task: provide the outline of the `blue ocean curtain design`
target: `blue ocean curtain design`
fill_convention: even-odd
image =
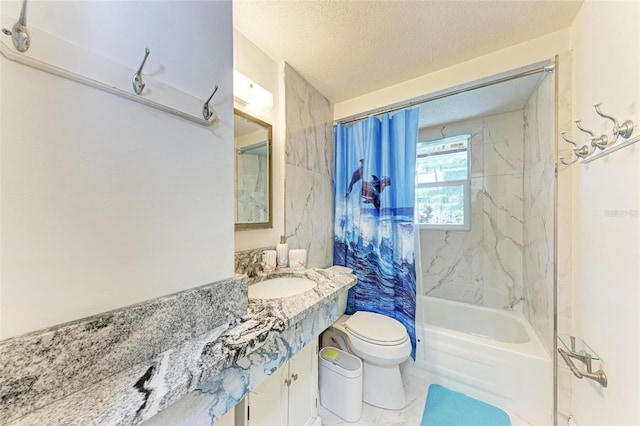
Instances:
[[[358,279],[357,285],[349,290],[347,309],[347,314],[362,311],[376,312],[396,319],[406,327],[412,343],[412,355],[415,359],[416,343],[415,332],[416,280],[414,246],[414,224],[415,169],[419,114],[419,109],[407,110],[392,115],[385,114],[379,118],[371,117],[349,126],[339,124],[336,129],[335,180],[335,211],[334,264],[352,268]]]

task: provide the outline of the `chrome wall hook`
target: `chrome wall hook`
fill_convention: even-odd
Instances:
[[[597,138],[594,133],[582,127],[581,120],[575,120],[576,127],[581,131],[588,134],[590,136],[591,144],[599,149],[603,149],[610,144],[608,139],[606,135],[603,134]]]
[[[212,108],[210,108],[209,104],[215,94],[218,90],[218,85],[215,85],[214,91],[203,105],[202,113],[205,120],[208,120],[213,116],[214,112]]]
[[[569,161],[571,162],[566,162],[564,156],[560,157],[559,156],[559,161],[564,165],[569,166],[578,161],[578,158],[575,156],[573,156],[572,160]]]
[[[613,130],[613,140],[611,144],[616,142],[618,135],[625,139],[629,138],[632,134],[634,129],[634,124],[632,120],[627,120],[620,125],[618,121],[613,117],[605,114],[600,110],[601,103],[593,105],[597,114],[602,117],[611,121],[614,125]]]
[[[588,157],[594,153],[596,148],[595,145],[591,145],[591,148],[587,145],[583,145],[582,147],[574,149],[573,151],[576,156],[580,158],[584,159]]]
[[[562,137],[564,141],[572,145],[577,148],[577,144],[574,142],[570,140],[566,137],[566,131],[562,131],[561,133],[561,137]]]
[[[145,55],[143,60],[138,70],[134,75],[132,81],[134,92],[139,95],[141,94],[145,86],[145,84],[142,78],[142,74],[141,73],[147,59],[151,51],[147,48],[145,48]]]
[[[561,131],[561,135],[564,141],[576,147],[572,150],[575,155],[580,158],[585,158],[592,154],[595,150],[595,146],[589,147],[588,145],[584,145],[579,148],[576,143],[570,140],[566,136],[567,131]],[[565,164],[567,163],[562,163]]]
[[[18,22],[13,26],[11,30],[6,29],[2,29],[2,32],[6,35],[11,35],[14,46],[19,52],[25,52],[29,49],[31,40],[27,28],[26,18],[27,0],[24,0],[22,6],[20,16]]]

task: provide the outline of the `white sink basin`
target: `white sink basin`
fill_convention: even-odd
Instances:
[[[248,286],[248,297],[254,299],[271,299],[287,297],[299,294],[314,288],[317,284],[315,281],[302,277],[279,277],[270,279]]]

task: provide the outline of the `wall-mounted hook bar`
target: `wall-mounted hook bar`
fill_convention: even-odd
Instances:
[[[621,126],[619,123],[614,117],[605,114],[600,110],[601,103],[593,105],[597,114],[602,117],[611,121],[614,125],[613,130],[613,140],[612,144],[616,142],[618,135],[625,139],[629,138],[632,134],[634,129],[634,123],[630,120],[626,120]]]
[[[218,90],[218,85],[215,85],[214,91],[203,105],[202,113],[205,120],[208,120],[213,116],[214,112],[212,108],[210,108],[209,104],[215,94]]]
[[[141,73],[147,59],[151,51],[147,48],[145,48],[145,55],[143,60],[136,74],[134,74],[132,81],[134,91],[137,95],[141,94],[145,86],[145,84],[142,78],[142,74]]]
[[[588,145],[583,145],[582,147],[574,149],[573,151],[575,155],[579,157],[584,159],[588,157],[594,153],[596,148],[593,144],[590,148]]]
[[[6,35],[11,35],[14,46],[19,52],[25,52],[29,49],[30,45],[30,36],[27,30],[26,14],[27,4],[27,0],[23,0],[20,16],[18,22],[13,26],[11,30],[6,29],[2,29],[2,32]]]
[[[603,149],[610,144],[608,139],[606,135],[603,134],[597,138],[594,133],[582,127],[581,120],[575,120],[576,127],[581,131],[588,134],[590,136],[591,144],[599,149]]]

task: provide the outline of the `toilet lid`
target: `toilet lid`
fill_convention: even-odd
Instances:
[[[351,316],[344,324],[346,330],[358,338],[367,342],[379,345],[386,346],[397,345],[402,343],[408,339],[408,335],[404,326],[398,321],[392,318],[379,314],[370,312],[358,311]]]

